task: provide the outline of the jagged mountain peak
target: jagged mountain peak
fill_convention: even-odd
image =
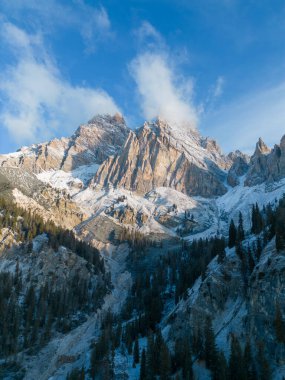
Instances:
[[[279,145],[276,144],[273,149],[269,149],[265,144],[262,139],[259,139],[257,143],[255,152],[251,158],[251,166],[246,178],[245,185],[247,186],[251,186],[267,182],[267,183],[277,181],[285,177],[285,136],[283,136]]]
[[[258,142],[256,144],[255,153],[254,151],[254,156],[256,156],[262,154],[266,154],[270,153],[271,150],[265,143],[262,139],[263,138],[259,137]]]
[[[143,124],[143,128],[151,129],[152,130],[156,133],[161,133],[168,134],[178,139],[185,138],[194,138],[199,139],[200,136],[198,131],[192,127],[193,126],[189,123],[184,123],[184,124],[173,122],[175,121],[169,121],[166,119],[160,116],[158,116],[158,117],[151,121],[147,121]]]
[[[191,128],[190,124],[182,126],[179,124],[172,123],[160,117],[159,117],[153,121],[145,121],[142,127],[137,129],[137,137],[142,134],[147,135],[149,132],[153,133],[168,144],[173,146],[180,151],[192,157],[192,159],[203,160],[205,156],[214,161],[222,159],[224,162],[224,158],[221,150],[217,142],[211,138],[201,136],[198,130]],[[221,165],[224,169],[224,164]]]
[[[126,125],[125,120],[122,114],[118,113],[113,114],[115,115],[107,114],[97,114],[89,120],[87,124],[90,125],[100,125],[103,127],[105,127],[110,124],[115,125]]]
[[[223,183],[225,175],[223,170],[227,168],[228,163],[226,159],[221,153],[215,141],[202,138],[198,132],[190,129],[186,132],[182,129],[177,129],[167,121],[159,118],[153,121],[145,122],[142,127],[130,132],[123,149],[119,155],[110,158],[101,165],[91,185],[102,187],[121,187],[144,194],[158,187],[170,187],[190,195],[200,195],[208,197],[225,193],[226,189]]]
[[[89,122],[78,127],[74,134],[69,138],[54,139],[48,142],[43,143],[21,148],[18,152],[0,156],[0,166],[11,166],[20,167],[34,173],[51,170],[60,170],[68,171],[73,170],[83,165],[100,164],[109,156],[118,153],[124,144],[129,132],[124,120],[120,114],[113,115],[98,115],[91,119]]]

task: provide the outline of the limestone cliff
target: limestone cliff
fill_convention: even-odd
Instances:
[[[208,139],[204,139],[195,131],[190,130],[187,132],[174,129],[166,122],[159,119],[153,123],[145,123],[143,127],[134,132],[130,132],[123,149],[121,153],[107,159],[100,167],[92,183],[92,187],[122,187],[136,192],[140,194],[144,194],[157,187],[170,187],[189,195],[198,195],[206,197],[221,195],[225,193],[226,189],[223,183],[225,176],[224,170],[228,164],[227,160],[221,153],[215,142]]]

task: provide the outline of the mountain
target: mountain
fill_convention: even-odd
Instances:
[[[251,166],[246,179],[245,184],[250,186],[262,183],[266,181],[269,182],[279,181],[281,179],[285,177],[285,136],[283,136],[279,145],[276,144],[273,149],[269,149],[260,138],[258,142],[257,141],[256,148],[254,154],[251,159]]]
[[[123,118],[118,114],[113,116],[105,115],[96,117],[92,119],[86,124],[80,126],[70,138],[55,139],[45,143],[22,148],[17,153],[0,156],[0,166],[7,167],[15,166],[35,173],[39,173],[43,171],[56,170],[71,171],[83,165],[100,164],[110,155],[118,153],[125,141],[128,134],[128,129]]]
[[[165,121],[159,119],[153,123],[146,123],[135,132],[131,131],[121,153],[106,160],[99,169],[93,181],[94,186],[108,187],[122,187],[144,195],[156,187],[170,187],[189,195],[199,195],[207,197],[224,194],[226,189],[223,183],[225,176],[223,170],[229,164],[214,141],[201,138],[195,130],[183,133],[174,129]]]
[[[285,375],[285,262],[285,200],[285,136],[270,150],[260,138],[251,157],[239,151],[224,155],[215,141],[201,136],[198,131],[181,127],[160,118],[146,123],[135,130],[130,130],[121,115],[95,117],[78,128],[72,136],[23,148],[15,153],[0,156],[0,375],[3,379],[144,379],[144,372],[158,379],[282,379]]]

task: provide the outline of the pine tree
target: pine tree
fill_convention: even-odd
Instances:
[[[270,380],[271,378],[271,372],[269,364],[265,356],[263,344],[260,344],[258,352],[258,356],[257,359],[259,366],[259,379],[262,380]]]
[[[186,338],[183,343],[183,359],[182,368],[183,378],[186,380],[192,380],[193,378],[192,358],[192,355],[190,346],[189,339]]]
[[[204,351],[205,356],[205,360],[207,368],[214,372],[215,368],[217,360],[217,349],[215,341],[215,337],[212,325],[211,319],[207,318],[205,325],[204,333],[205,349],[205,353]]]
[[[238,339],[234,336],[232,336],[231,345],[231,350],[229,362],[229,378],[232,380],[241,380],[243,375],[243,367],[242,358],[243,360],[241,348]]]
[[[139,380],[145,380],[147,379],[146,366],[146,354],[145,349],[143,349],[141,357],[141,362],[140,373]]]
[[[239,212],[239,217],[237,233],[237,240],[238,242],[242,242],[244,240],[245,236],[243,224],[243,219],[242,214],[243,213]]]
[[[153,366],[154,372],[155,374],[159,374],[161,363],[161,354],[163,345],[165,345],[162,335],[160,330],[158,330],[156,336],[153,349]]]
[[[154,350],[154,339],[153,334],[150,334],[147,339],[147,343],[146,360],[146,365],[147,379],[150,380],[154,379],[154,370],[155,366],[154,361],[154,354],[153,356]]]
[[[213,380],[226,380],[228,379],[227,362],[223,352],[222,351],[218,353],[217,358],[217,362],[215,368],[213,372]]]
[[[256,252],[256,256],[258,261],[259,261],[262,251],[262,245],[260,237],[258,237],[257,241]]]
[[[138,364],[139,362],[139,356],[140,358],[139,351],[139,345],[138,338],[136,337],[134,345],[133,354],[133,360],[134,364]]]
[[[274,321],[276,337],[278,342],[281,343],[285,343],[285,324],[283,320],[279,303],[276,304],[275,317],[275,321]]]
[[[237,231],[233,220],[231,220],[229,228],[229,239],[228,244],[229,248],[231,248],[235,246],[237,238]]]
[[[247,380],[255,380],[255,372],[253,366],[253,360],[251,350],[250,342],[248,341],[247,340],[244,351],[243,356],[244,379]]]
[[[169,351],[166,344],[164,342],[161,347],[160,356],[160,366],[159,370],[160,378],[162,380],[168,380],[170,375],[171,367],[171,359]]]

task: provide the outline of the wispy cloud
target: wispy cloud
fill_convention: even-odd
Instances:
[[[90,6],[83,0],[79,0],[64,4],[55,0],[31,0],[27,1],[17,0],[1,0],[1,8],[15,20],[23,24],[27,23],[27,27],[42,31],[44,33],[54,32],[55,30],[62,29],[71,28],[77,31],[81,36],[85,45],[86,51],[91,52],[95,51],[99,43],[107,40],[113,36],[110,19],[106,10],[103,6],[98,7]]]
[[[221,107],[205,114],[202,119],[201,126],[203,132],[213,136],[222,142],[223,148],[227,151],[234,149],[240,149],[246,152],[251,153],[258,138],[261,137],[271,146],[279,142],[281,137],[285,132],[285,82],[270,88],[258,90],[238,99],[231,103],[225,104]]]
[[[173,123],[195,129],[197,125],[197,113],[192,101],[193,87],[193,82],[192,78],[184,78],[179,72],[177,65],[160,33],[148,22],[144,21],[140,27],[135,33],[139,38],[139,47],[140,53],[132,61],[129,67],[131,75],[135,81],[139,98],[139,102],[143,116],[147,119],[152,119],[159,116]]]
[[[153,49],[158,50],[166,49],[166,45],[163,37],[162,36],[156,29],[152,24],[147,21],[143,21],[138,29],[134,30],[134,34],[137,39],[138,44],[140,49],[149,50]]]
[[[223,76],[219,76],[216,81],[215,85],[213,89],[213,97],[216,98],[220,97],[222,95],[224,88],[225,81]]]
[[[60,132],[64,134],[72,132],[76,126],[92,117],[95,113],[114,113],[120,110],[111,97],[101,89],[74,86],[63,78],[55,62],[45,48],[41,35],[30,35],[12,24],[7,22],[1,24],[1,39],[7,49],[14,53],[14,64],[9,65],[0,75],[0,120],[2,124],[13,136],[18,143],[28,143],[38,141],[44,138],[48,138]]]

